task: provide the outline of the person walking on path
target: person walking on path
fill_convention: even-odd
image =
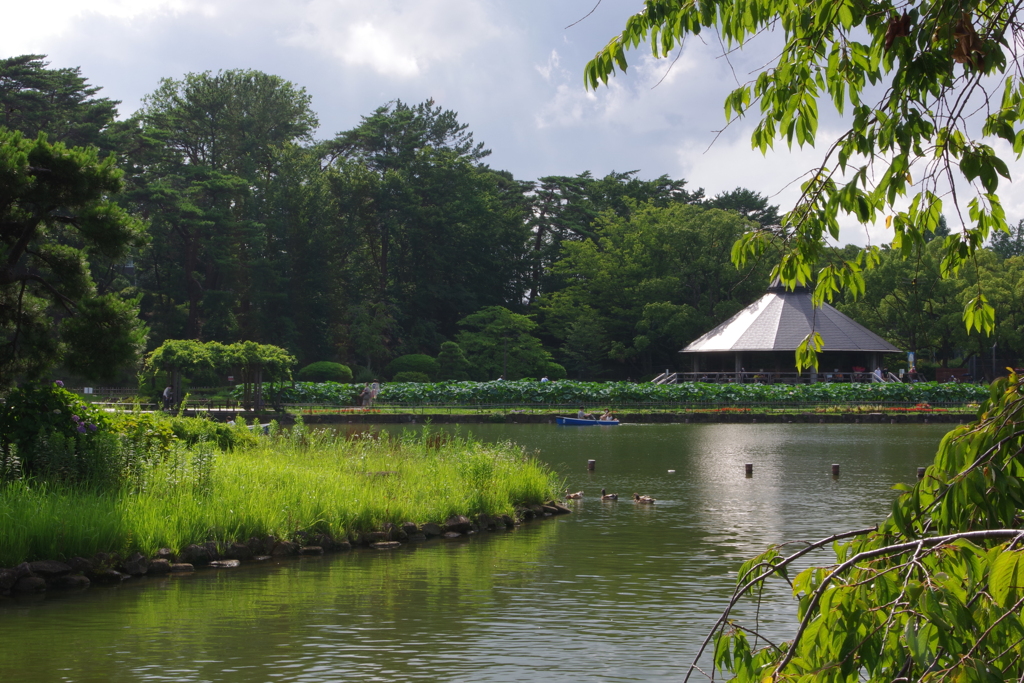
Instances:
[[[370,386],[370,405],[372,406],[381,390],[381,386],[378,380],[374,378]]]
[[[173,402],[173,389],[171,386],[167,386],[163,392],[162,396],[163,400],[163,408],[168,411],[171,407]]]

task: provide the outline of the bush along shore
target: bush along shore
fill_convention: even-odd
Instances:
[[[522,520],[568,511],[555,501],[560,482],[548,468],[512,443],[490,444],[428,430],[403,435],[309,430],[301,421],[289,429],[250,430],[244,424],[218,425],[203,420],[147,415],[111,416],[95,413],[60,387],[35,387],[8,398],[0,418],[3,430],[0,510],[0,595],[79,587],[95,582],[119,582],[129,576],[187,570],[199,566],[227,567],[252,558],[330,552],[365,546],[384,549],[430,537],[509,528]]]

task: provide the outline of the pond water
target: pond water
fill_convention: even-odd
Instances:
[[[624,425],[620,427],[557,427],[549,425],[473,425],[471,432],[486,440],[515,440],[563,475],[569,490],[586,492],[573,514],[525,524],[513,531],[429,542],[392,551],[361,551],[172,577],[135,580],[117,588],[96,588],[74,595],[0,601],[0,681],[75,682],[168,681],[247,683],[269,681],[651,681],[678,680],[730,594],[738,563],[776,541],[814,539],[877,522],[889,511],[893,483],[914,481],[916,467],[928,464],[946,427],[939,425]],[[659,499],[652,508],[598,500],[602,486],[626,499],[635,491]],[[779,633],[787,606],[768,613],[768,632]],[[744,477],[744,463],[754,463],[753,477]],[[831,463],[841,465],[841,476],[831,477]],[[596,459],[596,470],[587,472],[586,460]]]

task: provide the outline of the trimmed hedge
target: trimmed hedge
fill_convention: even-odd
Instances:
[[[308,365],[299,370],[296,375],[296,379],[307,382],[351,382],[353,379],[353,374],[351,370],[348,366],[338,363],[325,361],[320,361]]]
[[[384,370],[386,376],[394,379],[394,381],[403,381],[397,377],[400,373],[411,372],[421,373],[427,377],[427,381],[438,374],[439,370],[439,366],[438,361],[426,354],[407,354],[396,358],[387,365]]]

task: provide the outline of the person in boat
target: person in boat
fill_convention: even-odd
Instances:
[[[598,419],[600,421],[614,421],[615,419],[610,410],[611,409],[606,409]]]
[[[595,419],[593,414],[587,413],[586,414],[584,406],[580,406],[577,415],[577,419]]]

